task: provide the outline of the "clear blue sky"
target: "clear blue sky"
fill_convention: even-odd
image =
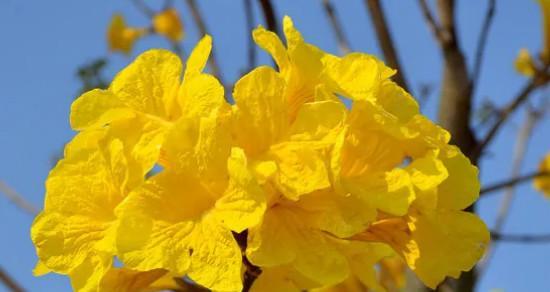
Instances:
[[[52,165],[52,159],[73,135],[68,123],[69,107],[80,85],[75,73],[77,67],[87,61],[106,55],[105,30],[112,14],[121,11],[132,25],[145,25],[147,21],[128,1],[97,0],[81,1],[1,0],[0,5],[0,177],[37,206],[42,206],[44,188],[43,183]],[[541,43],[540,17],[536,1],[498,1],[497,12],[489,43],[480,85],[476,97],[477,105],[485,96],[502,105],[515,94],[526,80],[513,71],[512,61],[522,46],[537,51]],[[441,66],[439,53],[422,19],[416,1],[388,1],[384,3],[405,71],[413,89],[424,83],[439,84]],[[29,235],[31,218],[0,196],[0,264],[30,291],[71,291],[67,278],[54,275],[36,278],[30,273],[37,259]],[[501,244],[489,270],[478,287],[478,291],[488,291],[493,288],[502,288],[508,291],[550,291],[550,245]],[[210,0],[199,2],[214,39],[214,45],[226,80],[233,81],[246,65],[247,34],[241,1]],[[285,14],[291,15],[307,40],[330,52],[337,53],[336,43],[318,0],[277,0],[275,8],[279,19]],[[545,199],[527,184],[517,188],[517,195],[505,231],[509,233],[550,233],[550,200]],[[337,9],[353,50],[380,55],[366,10],[361,0],[338,1]],[[483,161],[482,182],[489,183],[506,178],[510,170],[510,163],[516,132],[524,117],[524,111],[519,111],[496,139],[489,156]],[[460,35],[470,63],[486,1],[461,0],[458,9]],[[524,172],[532,170],[546,151],[550,150],[550,122],[548,118],[539,127],[532,140],[523,168]],[[501,195],[496,194],[480,202],[481,215],[491,227]],[[175,1],[184,18],[188,33],[184,46],[188,52],[197,39],[196,31],[182,1]],[[111,55],[107,73],[109,78],[131,60],[127,56]],[[169,47],[162,38],[153,37],[138,43],[133,56],[151,47]],[[437,103],[436,95],[432,95],[422,110],[433,119]],[[255,7],[256,23],[262,23],[259,10]],[[260,56],[263,63],[270,63],[263,52]],[[163,1],[148,1],[155,4]]]

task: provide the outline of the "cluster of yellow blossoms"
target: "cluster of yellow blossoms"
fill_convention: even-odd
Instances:
[[[76,291],[133,291],[158,287],[166,278],[183,277],[214,291],[242,291],[243,274],[250,263],[262,271],[252,286],[252,291],[297,291],[326,288],[340,283],[354,281],[375,291],[385,290],[380,283],[377,266],[386,257],[400,256],[427,286],[434,287],[447,276],[458,277],[461,271],[469,270],[483,254],[490,235],[483,222],[473,214],[461,211],[477,199],[479,191],[478,171],[456,147],[448,144],[450,134],[421,115],[415,99],[389,79],[395,72],[373,56],[354,52],[341,58],[328,54],[305,42],[289,17],[284,17],[285,46],[275,34],[260,27],[252,33],[256,43],[272,55],[280,70],[261,65],[243,77],[234,85],[234,105],[224,100],[224,88],[212,75],[202,73],[211,50],[211,37],[204,37],[190,55],[184,70],[178,57],[168,51],[152,50],[143,54],[117,75],[108,90],[91,90],[77,99],[71,107],[71,126],[80,133],[66,146],[65,156],[49,174],[44,210],[34,222],[31,234],[40,260],[37,273],[49,271],[69,275]],[[245,244],[234,239],[247,235]]]
[[[178,42],[182,40],[184,36],[183,25],[176,9],[172,8],[169,8],[154,15],[152,18],[151,28],[128,26],[123,16],[117,13],[113,16],[107,32],[107,43],[108,41],[110,51],[118,51],[125,54],[129,54],[137,40],[152,32],[165,37],[172,42]]]

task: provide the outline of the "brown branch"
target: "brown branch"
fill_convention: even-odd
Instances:
[[[490,193],[498,191],[521,183],[526,182],[538,177],[543,176],[549,176],[550,174],[550,173],[546,172],[540,172],[536,172],[528,173],[528,174],[520,176],[490,185],[481,189],[480,194],[481,195],[486,195]]]
[[[8,275],[6,271],[4,271],[0,266],[0,280],[10,291],[15,292],[21,292],[26,291],[9,275]]]
[[[419,0],[419,4],[424,18],[428,26],[432,32],[437,41],[441,41],[442,39],[441,33],[441,29],[435,19],[426,1],[427,0]]]
[[[209,34],[207,29],[206,24],[198,7],[195,0],[186,0],[186,3],[192,15],[194,22],[198,29],[201,36]],[[220,68],[217,61],[216,54],[213,48],[208,62],[213,75],[217,77],[220,83],[224,84]]]
[[[144,15],[150,18],[154,16],[155,14],[154,10],[152,9],[148,6],[141,0],[132,0],[132,2],[137,9],[141,11]]]
[[[395,82],[407,91],[409,91],[402,67],[401,67],[391,34],[385,17],[383,9],[379,0],[364,0],[370,13],[373,24],[377,34],[378,42],[382,50],[385,59],[389,66],[397,70],[397,74],[395,76]]]
[[[262,272],[262,271],[259,267],[252,264],[247,258],[245,254],[247,248],[248,230],[238,233],[233,232],[233,235],[240,248],[242,252],[242,260],[245,267],[245,270],[243,278],[243,287],[242,292],[249,292],[253,284],[257,278]]]
[[[537,78],[535,77],[529,81],[509,104],[507,105],[499,112],[498,119],[488,131],[484,138],[480,139],[476,146],[470,155],[474,161],[477,161],[480,157],[482,153],[492,140],[511,114],[524,103],[528,100],[528,98],[533,91],[543,84],[547,82],[547,80],[541,81],[541,78]]]
[[[37,215],[39,211],[36,207],[26,200],[23,196],[18,193],[4,182],[0,180],[0,193],[4,194],[9,200],[22,210],[33,216]]]
[[[331,0],[323,0],[322,4],[325,11],[330,22],[332,28],[337,40],[340,51],[344,54],[350,53],[350,47],[349,42],[346,37],[340,22],[336,14],[334,7],[330,1]]]
[[[489,0],[489,1],[482,27],[479,37],[476,51],[474,61],[471,83],[471,89],[473,95],[480,76],[483,57],[489,34],[489,32],[494,16],[496,8],[496,0]]]
[[[497,232],[491,232],[491,239],[495,241],[507,242],[526,243],[550,243],[550,234],[539,234],[535,235],[519,234],[504,234]]]
[[[515,147],[513,157],[511,173],[511,177],[518,177],[524,158],[526,151],[527,153],[528,144],[534,128],[541,115],[531,110],[529,110],[526,115],[526,119],[518,133]],[[500,233],[504,226],[505,220],[507,219],[515,193],[515,185],[513,184],[507,187],[504,195],[501,200],[499,209],[496,218],[493,231],[497,233]],[[479,265],[480,275],[483,275],[487,269],[494,255],[494,249],[495,243],[489,245],[484,258]]]
[[[246,32],[248,36],[248,44],[247,57],[248,61],[247,68],[246,72],[252,70],[256,65],[256,47],[251,33],[254,28],[254,17],[252,4],[252,0],[244,0],[244,4],[246,20]]]
[[[276,34],[280,36],[279,29],[275,15],[274,9],[272,4],[270,0],[259,0],[263,13],[267,28],[271,31],[276,33]]]

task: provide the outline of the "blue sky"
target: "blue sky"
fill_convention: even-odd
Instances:
[[[52,164],[52,158],[74,134],[68,126],[69,106],[81,86],[74,72],[79,65],[102,56],[110,57],[106,76],[111,77],[132,59],[124,56],[108,54],[105,41],[105,30],[112,14],[122,12],[132,25],[147,25],[147,19],[127,1],[100,0],[92,1],[57,0],[51,1],[27,0],[2,0],[0,4],[0,173],[0,179],[6,182],[37,206],[42,206],[45,179]],[[483,98],[489,98],[497,104],[505,104],[526,81],[514,72],[512,62],[521,46],[536,52],[541,43],[540,17],[536,1],[499,1],[475,102],[479,105]],[[438,85],[440,79],[441,65],[439,52],[422,18],[416,1],[383,1],[404,69],[412,88],[417,92],[420,84],[427,83]],[[31,218],[0,196],[0,265],[31,291],[71,291],[67,278],[54,275],[36,278],[30,273],[37,259],[29,235]],[[550,291],[550,245],[524,245],[507,243],[499,245],[490,268],[478,286],[478,291],[488,291],[493,288],[502,288],[508,291]],[[241,1],[208,0],[199,2],[214,39],[214,46],[226,80],[234,81],[246,64],[247,34]],[[285,14],[290,15],[307,40],[329,52],[338,53],[335,40],[318,0],[277,0],[275,8],[279,19]],[[528,183],[517,188],[515,201],[505,228],[506,233],[550,233],[550,201],[534,191]],[[353,50],[380,55],[372,27],[362,0],[334,1]],[[493,143],[490,154],[482,163],[482,181],[485,185],[508,177],[512,152],[517,131],[526,113],[520,109]],[[486,1],[465,1],[459,1],[458,16],[460,36],[470,64]],[[547,118],[537,128],[523,166],[523,172],[533,170],[544,153],[550,149],[550,140],[547,136],[550,122]],[[491,227],[498,207],[499,193],[481,200],[479,207],[482,217]],[[188,53],[198,37],[188,12],[181,1],[175,1],[187,26],[187,36],[183,44]],[[149,48],[170,46],[164,39],[151,37],[137,43],[133,56]],[[436,94],[430,97],[422,110],[431,117],[435,116],[437,98]],[[271,64],[266,54],[260,53],[260,62]],[[262,23],[260,11],[255,7],[256,23]],[[549,92],[539,92],[537,98]]]

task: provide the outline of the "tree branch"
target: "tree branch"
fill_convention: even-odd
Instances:
[[[248,45],[247,56],[248,62],[247,67],[248,67],[246,71],[251,71],[256,65],[256,48],[251,32],[254,28],[254,17],[252,4],[252,0],[244,0],[244,4],[246,20],[246,30],[248,37]]]
[[[530,80],[522,89],[511,102],[500,111],[498,119],[488,131],[484,138],[480,139],[476,146],[470,155],[474,161],[479,159],[482,153],[495,136],[500,129],[511,114],[525,102],[527,101],[530,94],[536,89],[543,84],[548,80],[535,77]]]
[[[15,292],[21,292],[26,291],[9,275],[8,275],[6,271],[4,271],[0,266],[0,281],[4,283],[4,284],[10,291]]]
[[[407,91],[409,91],[406,80],[395,49],[393,40],[386,21],[383,9],[379,0],[364,0],[370,13],[372,22],[377,34],[378,42],[383,52],[385,59],[389,66],[397,70],[397,74],[395,76],[395,82]]]
[[[202,37],[203,36],[209,34],[207,27],[200,11],[195,1],[196,0],[186,0],[187,5],[190,10],[195,23]],[[208,62],[213,75],[217,77],[221,84],[225,84],[223,80],[220,68],[217,61],[216,54],[213,48]]]
[[[22,210],[33,216],[36,216],[39,212],[39,211],[36,207],[26,200],[23,196],[18,193],[4,182],[0,180],[0,193],[4,194],[9,200]]]
[[[480,194],[480,195],[484,195],[484,196],[490,193],[498,191],[508,187],[514,186],[520,183],[526,182],[538,177],[543,176],[549,176],[550,174],[549,172],[541,172],[537,171],[537,172],[528,173],[528,174],[520,176],[490,185],[481,189]]]
[[[249,292],[253,284],[257,278],[262,272],[262,271],[259,267],[252,264],[247,258],[245,254],[247,247],[248,230],[238,233],[233,232],[233,236],[238,244],[242,252],[242,259],[245,269],[243,280],[243,287],[242,292]]]
[[[323,0],[323,7],[326,13],[336,37],[340,51],[344,54],[350,53],[350,47],[349,42],[345,36],[344,32],[338,18],[337,18],[334,7],[330,1],[331,0]]]
[[[259,0],[263,13],[267,28],[269,30],[276,33],[276,34],[280,36],[279,27],[277,23],[273,6],[270,0]]]
[[[132,0],[132,2],[137,9],[141,11],[144,15],[150,18],[152,18],[155,14],[155,12],[141,0]]]
[[[471,81],[471,90],[473,95],[473,91],[474,92],[480,76],[482,62],[489,34],[489,32],[495,12],[496,8],[496,0],[489,0],[489,1],[482,27],[479,37],[476,50]]]
[[[528,234],[504,234],[497,232],[491,232],[491,239],[494,241],[508,242],[525,243],[550,243],[550,234],[526,235]]]
[[[442,38],[441,33],[441,29],[439,25],[435,19],[426,1],[427,0],[419,0],[419,4],[424,18],[429,28],[432,32],[434,36],[434,38],[440,42],[441,42]]]

